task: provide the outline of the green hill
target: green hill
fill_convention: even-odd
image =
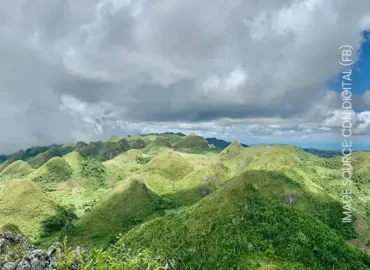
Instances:
[[[77,222],[72,230],[68,234],[70,241],[76,244],[81,244],[88,245],[91,243],[101,246],[107,245],[111,241],[112,241],[121,233],[127,232],[128,230],[150,218],[151,215],[159,214],[169,206],[167,202],[153,192],[143,183],[137,180],[132,179],[116,188],[113,194],[86,214]]]
[[[107,169],[107,181],[110,183],[115,183],[122,180],[126,179],[141,169],[143,165],[142,160],[147,163],[150,159],[150,156],[144,155],[142,151],[137,149],[133,149],[128,151],[121,154],[113,159],[104,162],[104,164]]]
[[[117,141],[109,141],[105,142],[97,141],[88,143],[90,144],[77,143],[74,150],[80,153],[84,157],[88,157],[96,159],[100,161],[105,161],[111,159],[115,157],[121,153],[126,151],[130,149],[130,143],[125,139],[121,139]]]
[[[149,163],[145,165],[141,172],[141,174],[144,178],[147,185],[156,192],[162,194],[167,192],[173,190],[175,183],[179,181],[187,175],[194,170],[193,166],[184,158],[178,153],[172,150],[170,150],[154,157]]]
[[[206,140],[203,137],[195,135],[189,135],[174,145],[174,149],[185,152],[194,152],[207,151],[211,149],[208,144]]]
[[[0,172],[1,172],[13,162],[15,161],[11,159],[8,159],[6,160],[0,164]]]
[[[222,160],[229,160],[234,158],[243,153],[245,149],[244,148],[241,144],[235,141],[234,141],[226,147],[220,154],[221,161]]]
[[[33,168],[27,163],[21,160],[19,160],[14,162],[4,169],[0,174],[0,178],[6,177],[9,178],[21,178],[25,177],[33,171]]]
[[[299,195],[299,186],[280,174],[255,171],[245,173],[231,180],[228,184],[205,198],[195,205],[184,211],[150,221],[124,235],[122,241],[132,248],[145,247],[154,250],[163,250],[168,256],[176,259],[180,269],[309,269],[370,269],[370,258],[346,245],[344,236],[309,213],[299,210],[299,197],[296,207],[278,196],[296,191]],[[353,228],[349,228],[347,232],[353,232]]]
[[[113,137],[107,141],[34,147],[1,157],[0,169],[0,227],[22,232],[33,241],[45,246],[66,236],[72,246],[81,245],[89,248],[105,248],[110,244],[114,244],[105,257],[113,262],[114,247],[120,249],[145,250],[176,260],[176,269],[370,269],[370,257],[363,254],[360,250],[370,253],[370,152],[354,152],[352,156],[353,174],[353,223],[342,223],[343,213],[341,194],[343,188],[341,176],[341,157],[323,158],[293,146],[260,144],[255,146],[245,147],[236,141],[229,143],[214,138],[209,141],[219,142],[220,153],[202,137],[195,135],[186,136],[179,133],[151,134]],[[42,223],[47,224],[49,233],[39,238]],[[68,216],[72,218],[61,223],[62,219]]]
[[[174,191],[167,196],[175,201],[178,206],[190,205],[200,200],[204,197],[211,193],[225,184],[229,179],[228,173],[228,169],[222,164],[210,164],[210,165],[192,172],[185,177],[181,180],[175,183],[174,187]]]
[[[77,152],[72,152],[66,155],[62,157],[68,164],[74,173],[77,172],[81,161],[84,158]]]
[[[72,174],[72,170],[68,163],[62,158],[58,157],[54,157],[48,161],[38,169],[35,171],[29,176],[30,180],[38,182],[61,182],[66,180],[70,178]]]
[[[16,226],[24,233],[33,240],[37,239],[40,229],[41,222],[55,213],[56,205],[50,200],[44,196],[40,188],[34,183],[27,180],[14,180],[4,187],[0,188],[0,227],[1,227],[7,224],[12,224]]]
[[[160,153],[168,151],[168,149],[172,149],[172,146],[168,139],[163,137],[157,137],[151,141],[145,149],[144,152],[149,155],[156,155]]]

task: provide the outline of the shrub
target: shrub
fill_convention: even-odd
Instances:
[[[53,216],[51,216],[45,220],[41,223],[41,236],[47,236],[55,232],[58,232],[67,228],[71,222],[77,219],[77,215],[75,213],[75,208],[73,205],[69,205],[65,207],[58,205],[57,208],[57,213]]]
[[[132,140],[130,143],[132,149],[136,149],[145,148],[146,144],[144,140],[140,139],[135,139],[137,140]]]
[[[63,243],[63,247],[58,249],[57,252],[58,262],[57,269],[63,270],[75,269],[94,269],[98,270],[102,269],[121,270],[133,270],[137,269],[158,270],[174,269],[175,264],[173,260],[168,260],[161,255],[150,251],[146,249],[135,251],[128,248],[120,241],[106,250],[98,249],[94,249],[89,252],[74,252],[67,244],[67,239],[66,237]]]
[[[81,161],[79,165],[79,172],[81,177],[83,177],[94,180],[99,184],[100,184],[104,183],[106,176],[106,170],[103,164],[102,164],[98,161],[90,158],[86,158]]]
[[[95,142],[91,142],[87,145],[80,144],[79,146],[75,148],[82,156],[96,159],[100,161],[105,161],[113,158],[121,153],[126,151],[130,149],[130,145],[126,139],[123,139],[117,142],[103,142],[99,141]]]
[[[139,164],[144,164],[148,163],[151,159],[150,157],[136,157],[136,162]]]

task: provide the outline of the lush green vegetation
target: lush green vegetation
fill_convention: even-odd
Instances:
[[[70,178],[72,174],[72,170],[68,163],[63,159],[59,157],[54,157],[48,161],[38,169],[31,174],[30,175],[30,179],[36,182],[59,182],[64,181]]]
[[[304,151],[305,151],[312,154],[319,156],[319,157],[330,158],[337,156],[341,156],[342,154],[342,152],[338,150],[324,150],[309,148],[305,148]]]
[[[106,246],[117,237],[118,234],[126,232],[135,226],[150,218],[150,217],[163,214],[165,209],[172,207],[171,202],[165,200],[148,189],[146,185],[136,180],[130,180],[130,181],[117,187],[109,197],[83,216],[76,222],[74,227],[70,229],[67,233],[73,243],[77,244],[90,245],[90,243],[94,243],[99,246]]]
[[[101,141],[95,142],[91,142],[87,145],[81,145],[81,143],[76,147],[76,151],[78,151],[82,156],[86,157],[90,157],[96,159],[100,161],[103,161],[111,159],[123,152],[129,150],[131,146],[130,145],[129,143],[126,139],[122,139],[116,142],[99,142]]]
[[[69,270],[72,264],[78,265],[78,269],[82,269],[86,270],[90,269],[101,270],[107,269],[116,270],[139,270],[143,269],[154,270],[165,270],[173,269],[176,265],[174,261],[169,259],[164,258],[161,254],[155,253],[147,249],[133,250],[120,243],[111,246],[106,250],[94,248],[88,253],[82,253],[76,258],[75,254],[72,248],[67,245],[67,239],[66,237],[62,248],[59,248],[57,252],[58,256],[58,269],[63,270]]]
[[[73,221],[77,219],[77,215],[75,214],[75,210],[74,206],[70,205],[65,207],[58,205],[57,207],[56,214],[52,216],[48,217],[48,218],[41,222],[41,237],[49,236],[53,233],[63,231],[67,229],[68,227],[72,222]]]
[[[0,189],[0,227],[10,224],[17,226],[25,235],[34,240],[38,239],[41,229],[40,223],[50,216],[54,215],[56,212],[56,204],[45,196],[37,185],[33,182],[26,180],[13,180]]]
[[[207,142],[203,137],[195,135],[189,135],[191,136],[186,136],[185,138],[174,145],[174,147],[176,150],[188,152],[205,151],[209,150],[211,149]]]
[[[340,173],[341,157],[323,158],[319,156],[332,156],[332,152],[318,153],[286,145],[261,145],[246,147],[236,142],[229,143],[215,138],[205,140],[201,136],[170,133],[111,137],[107,142],[79,142],[74,145],[56,145],[31,148],[0,158],[0,229],[23,232],[31,241],[45,247],[58,240],[62,241],[66,236],[71,247],[81,245],[89,249],[89,253],[82,254],[79,260],[80,269],[303,269],[370,269],[370,260],[366,253],[370,251],[370,207],[366,203],[370,195],[370,152],[355,152],[352,157],[354,169],[353,177],[354,209],[354,223],[341,223],[343,215],[341,196],[342,181]],[[59,252],[59,269],[67,269],[73,259],[72,249],[65,244],[64,249]],[[15,245],[13,254],[23,254]]]
[[[82,159],[79,164],[79,172],[81,177],[85,178],[90,179],[99,185],[100,184],[104,184],[106,176],[106,170],[103,164],[99,162],[96,160],[89,158],[85,158],[87,159]]]
[[[30,174],[33,170],[31,166],[27,163],[22,160],[17,160],[4,169],[0,174],[0,177],[5,178],[23,178]]]
[[[197,269],[236,269],[250,266],[252,261],[261,256],[268,262],[276,267],[293,267],[291,269],[303,269],[311,267],[318,269],[367,269],[370,265],[370,258],[346,245],[343,238],[331,228],[308,213],[300,211],[298,207],[288,207],[281,201],[272,198],[266,194],[265,185],[272,185],[277,182],[277,188],[284,189],[291,185],[295,186],[278,174],[252,171],[241,175],[233,179],[225,186],[187,210],[148,222],[124,235],[121,240],[133,248],[144,247],[154,250],[164,249],[166,256],[180,258],[184,268]]]

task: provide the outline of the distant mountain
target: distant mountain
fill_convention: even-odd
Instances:
[[[231,142],[225,141],[214,137],[212,138],[206,138],[206,140],[208,143],[209,144],[213,144],[216,148],[217,150],[221,151],[231,144]],[[242,143],[240,144],[244,147],[249,147],[248,145]]]
[[[165,132],[163,133],[152,133],[142,134],[138,133],[138,135],[143,136],[147,136],[154,135],[158,136],[165,135],[175,135],[183,137],[186,136],[186,135],[180,132],[175,133],[173,132]]]
[[[7,160],[8,157],[5,155],[0,155],[0,163],[2,163]]]
[[[327,158],[331,158],[337,156],[341,156],[342,154],[343,153],[339,150],[325,150],[310,148],[303,148],[304,151],[315,155],[320,157]]]

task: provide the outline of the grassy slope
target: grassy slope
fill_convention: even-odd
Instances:
[[[126,179],[137,172],[142,166],[137,162],[136,158],[145,156],[141,150],[134,149],[123,153],[111,160],[107,161],[103,163],[107,169],[108,174],[107,179],[108,182],[113,184],[119,181]]]
[[[68,153],[67,155],[63,156],[63,159],[67,162],[71,169],[72,169],[73,173],[77,173],[78,171],[79,164],[83,157],[77,152],[73,151],[75,152]]]
[[[37,183],[43,188],[43,192],[50,198],[59,204],[64,205],[73,204],[76,208],[76,213],[78,216],[82,216],[85,210],[89,209],[98,203],[102,197],[106,196],[111,190],[111,185],[95,185],[96,180],[81,177],[80,172],[80,163],[85,159],[77,152],[71,152],[63,157],[63,160],[68,164],[72,171],[72,173],[69,179],[62,181]]]
[[[0,227],[6,224],[14,224],[24,233],[29,237],[34,240],[37,238],[39,231],[41,221],[54,214],[56,207],[53,202],[43,195],[39,187],[30,181],[26,180],[14,180],[4,187],[0,188]]]
[[[14,162],[6,168],[0,173],[0,178],[23,178],[25,177],[33,171],[32,167],[27,163],[21,160],[19,160]]]
[[[29,177],[30,180],[38,182],[61,182],[66,180],[70,178],[72,174],[72,170],[68,163],[62,158],[60,157],[54,157],[49,160],[39,168],[32,173]]]
[[[104,201],[85,215],[76,223],[74,228],[68,233],[71,243],[88,245],[91,243],[101,246],[107,245],[110,241],[114,240],[117,235],[125,232],[149,218],[151,215],[158,214],[166,207],[166,202],[146,187],[148,186],[137,180],[131,180],[115,188],[117,189]]]
[[[262,261],[274,269],[307,269],[311,267],[318,269],[357,269],[370,269],[370,259],[364,255],[347,246],[343,238],[327,225],[319,221],[311,215],[294,207],[289,206],[282,200],[276,199],[274,194],[284,194],[285,189],[294,189],[299,190],[300,186],[279,174],[255,171],[245,173],[233,179],[226,185],[188,209],[165,217],[156,219],[132,230],[123,237],[122,241],[132,247],[145,247],[164,250],[168,256],[176,258],[180,265],[185,264],[187,269],[234,269],[238,266],[242,269],[260,269],[261,264],[255,261]]]
[[[174,149],[175,149],[179,151],[193,153],[197,153],[205,151],[209,151],[212,150],[205,139],[203,137],[195,135],[189,135],[180,140],[174,145]]]
[[[174,189],[175,183],[179,181],[187,175],[194,170],[194,169],[190,162],[189,162],[178,153],[174,151],[170,150],[154,157],[149,163],[145,165],[141,172],[141,176],[145,179],[145,184],[147,184],[151,189],[160,194],[167,193]]]
[[[198,201],[223,185],[229,180],[228,173],[227,175],[228,169],[220,164],[210,164],[210,165],[192,172],[179,181],[174,184],[174,191],[166,195],[170,198],[179,206],[190,205]]]
[[[337,157],[329,159],[321,158],[297,148],[293,146],[271,146],[261,145],[244,149],[236,143],[233,144],[220,153],[220,158],[230,169],[232,175],[237,175],[244,171],[251,170],[279,171],[288,176],[314,194],[319,194],[325,191],[334,199],[340,202],[342,189],[343,189],[341,175],[341,157]],[[366,202],[370,201],[368,194],[370,194],[370,186],[366,180],[366,171],[369,171],[370,157],[370,153],[363,152],[353,153],[354,177],[355,180],[357,174],[359,179],[363,181],[358,185],[356,180],[350,187],[354,195],[353,203],[356,229],[359,235],[357,240],[350,242],[363,249],[368,249],[365,245],[370,238],[370,208]]]
[[[144,152],[145,154],[153,156],[159,154],[163,152],[167,152],[170,149],[172,149],[172,146],[169,140],[166,138],[160,136],[158,137],[152,138],[152,136],[145,136],[144,140],[145,139],[147,141],[148,145],[144,150]]]

